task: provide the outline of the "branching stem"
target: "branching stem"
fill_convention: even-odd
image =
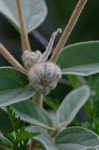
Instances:
[[[30,48],[31,50],[30,45],[27,32],[26,31],[25,21],[23,13],[23,10],[21,6],[21,0],[16,0],[16,4],[18,12],[19,21],[20,25],[20,31],[22,44],[22,48],[23,52],[25,50],[30,50]]]
[[[78,20],[80,15],[83,10],[85,5],[86,5],[87,1],[88,0],[79,0],[73,12],[72,16],[71,16],[69,21],[60,39],[56,47],[53,52],[52,56],[50,60],[54,62],[56,61],[62,51],[64,46],[71,34],[71,33],[75,26]]]

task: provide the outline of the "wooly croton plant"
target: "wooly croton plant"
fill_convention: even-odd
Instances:
[[[53,46],[55,38],[58,32],[61,32],[61,29],[57,29],[52,35],[48,45],[43,53],[39,51],[32,52],[31,49],[28,38],[28,33],[32,30],[39,26],[45,18],[47,13],[47,8],[44,0],[4,0],[0,0],[0,12],[6,16],[20,32],[21,39],[22,45],[22,59],[24,66],[17,61],[1,43],[0,46],[0,52],[5,58],[13,67],[0,67],[0,115],[2,116],[0,119],[0,149],[17,150],[90,150],[99,150],[99,137],[93,132],[87,129],[80,127],[67,127],[72,121],[77,113],[80,109],[85,103],[88,99],[90,95],[90,90],[88,86],[84,85],[74,90],[67,95],[58,109],[53,115],[53,120],[43,107],[43,101],[44,97],[48,94],[56,87],[58,82],[63,75],[67,75],[69,74],[73,75],[86,76],[94,74],[99,72],[99,58],[97,55],[99,48],[99,42],[95,41],[85,42],[69,45],[65,47],[64,46],[68,39],[83,9],[87,2],[87,0],[79,0],[67,25],[61,36],[59,41],[54,50],[53,51]],[[33,13],[33,16],[30,15]]]

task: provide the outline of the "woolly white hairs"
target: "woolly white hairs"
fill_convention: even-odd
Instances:
[[[27,50],[25,51],[24,52],[22,56],[22,59],[25,67],[27,68],[25,69],[30,69],[33,65],[39,63],[40,60],[42,55],[40,51],[36,50],[38,51],[32,52],[28,50]]]
[[[27,70],[27,74],[30,84],[30,85],[36,92],[43,93],[45,95],[47,95],[51,90],[55,88],[58,82],[61,77],[61,70],[55,63],[48,61],[47,60],[52,51],[53,46],[55,38],[58,33],[59,31],[60,33],[60,29],[57,30],[57,31],[52,34],[51,38],[47,47],[44,53],[43,54],[39,51],[38,50],[34,52],[28,50],[24,51],[22,58],[24,65]]]
[[[51,90],[55,88],[58,82],[61,77],[61,70],[55,63],[48,61],[47,60],[52,51],[53,46],[55,38],[58,33],[59,31],[60,33],[60,29],[57,30],[57,31],[52,34],[51,38],[47,47],[44,53],[43,54],[39,51],[38,50],[34,52],[28,50],[24,51],[22,58],[25,68],[29,71],[27,71],[27,75],[30,83],[30,86],[33,87],[36,92],[43,93],[45,95],[47,95]]]
[[[30,69],[28,73],[28,77],[30,82],[31,88],[32,86],[35,90],[37,92],[44,93],[42,94],[47,95],[51,90],[55,88],[58,82],[61,77],[61,71],[59,67],[55,64],[51,62],[44,62],[46,63],[36,64]]]

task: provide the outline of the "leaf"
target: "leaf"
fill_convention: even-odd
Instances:
[[[42,133],[39,135],[32,138],[40,142],[41,143],[42,143],[46,150],[58,150],[55,145],[51,138],[48,134],[47,131],[39,127],[29,127],[27,128],[28,132],[29,132],[29,131],[34,133],[37,132]]]
[[[31,139],[32,137],[40,135],[40,133],[38,132],[28,132],[27,130],[23,129],[19,129],[17,133],[16,132],[16,136],[19,138],[17,138],[17,142],[20,141],[18,142],[22,141],[26,141]]]
[[[99,72],[99,63],[95,64],[94,64],[79,66],[73,67],[65,69],[62,70],[62,74],[64,75],[65,74],[78,75],[83,76],[87,76],[95,74]]]
[[[27,122],[31,124],[37,125],[48,128],[52,128],[52,122],[47,113],[48,112],[46,112],[42,109],[38,107],[38,106],[34,104],[30,101],[23,101],[25,102],[18,103],[11,106],[12,109],[19,118],[20,116],[20,119]]]
[[[44,0],[21,0],[22,2],[22,6],[24,10],[24,13],[26,25],[27,32],[29,32],[33,30],[39,26],[44,20],[47,14],[47,8]],[[13,24],[15,26],[18,28],[19,27],[19,23],[18,18],[16,6],[16,0],[0,0],[0,12],[8,18]]]
[[[56,136],[55,141],[56,144],[60,146],[58,147],[64,147],[60,150],[67,150],[66,148],[68,147],[68,150],[82,150],[92,149],[98,145],[99,145],[99,137],[93,132],[91,130],[79,127],[71,127],[63,130]]]
[[[11,120],[10,119],[8,114],[6,113],[8,112],[3,111],[5,110],[0,109],[0,132],[5,133],[13,131],[12,130]]]
[[[1,147],[0,148],[3,146],[7,146],[5,147],[10,148],[13,146],[11,142],[12,141],[9,141],[1,132],[0,135],[0,145]],[[1,150],[2,149],[0,149],[0,150]]]
[[[61,54],[57,62],[62,69],[64,75],[65,74],[79,75],[86,76],[91,75],[99,72],[99,41],[89,41],[87,42],[83,42],[70,45],[64,48],[64,50]]]
[[[88,149],[88,147],[77,144],[59,144],[58,147],[59,150],[95,150],[93,149]]]
[[[13,90],[11,90],[0,92],[0,107],[3,107],[8,106],[15,103],[26,100],[32,97],[33,95],[33,89],[26,87],[22,88],[18,88]]]
[[[27,88],[28,81],[27,76],[11,67],[0,67],[0,107],[2,107],[10,105],[21,101],[26,100],[32,97],[33,95],[33,89],[32,89],[28,87]]]
[[[57,124],[60,125],[64,125],[66,126],[71,123],[71,122],[74,118],[80,109],[85,103],[88,99],[90,95],[90,91],[88,87],[89,86],[83,86],[79,88],[78,88],[75,90],[74,90],[67,95],[64,99],[58,110],[56,116],[57,114]]]
[[[18,71],[12,67],[0,67],[0,91],[11,89],[16,89],[17,88],[26,86],[28,83],[27,76],[24,74]]]

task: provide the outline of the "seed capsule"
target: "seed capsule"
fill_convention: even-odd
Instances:
[[[61,77],[61,71],[59,67],[55,64],[51,62],[46,62],[44,63],[36,64],[30,69],[28,73],[28,77],[30,82],[30,84],[34,89],[37,92],[44,93],[42,94],[47,95],[51,90],[55,88],[58,82]]]
[[[40,51],[38,51],[38,50],[34,52],[27,50],[25,51],[24,52],[22,58],[24,65],[27,69],[30,69],[34,64],[38,63],[42,55]]]

